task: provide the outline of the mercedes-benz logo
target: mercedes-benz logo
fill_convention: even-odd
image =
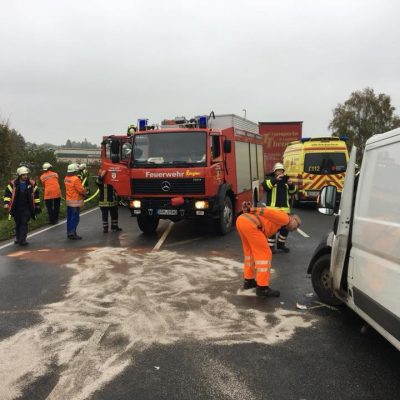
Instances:
[[[161,187],[162,191],[167,192],[169,192],[171,190],[171,186],[170,182],[166,181],[164,181],[161,183]]]

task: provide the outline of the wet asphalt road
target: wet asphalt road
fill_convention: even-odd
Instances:
[[[67,241],[64,223],[31,237],[29,249],[0,243],[0,399],[301,399],[400,399],[400,353],[371,328],[362,333],[363,321],[344,306],[335,310],[325,307],[303,310],[296,309],[296,303],[313,307],[318,306],[306,270],[312,252],[325,232],[331,228],[332,220],[309,208],[302,208],[299,212],[303,220],[302,230],[311,237],[305,238],[298,233],[292,233],[287,241],[292,253],[274,255],[271,287],[282,290],[280,299],[261,299],[240,290],[242,251],[236,231],[224,237],[214,236],[212,227],[184,222],[174,225],[159,252],[151,252],[169,224],[165,220],[161,223],[156,236],[146,237],[140,234],[135,221],[126,210],[121,210],[120,221],[123,232],[102,234],[99,210],[82,215],[79,232],[85,239],[75,242]]]

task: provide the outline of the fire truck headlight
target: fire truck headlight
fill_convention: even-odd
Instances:
[[[133,208],[141,208],[141,201],[139,200],[133,200],[131,201],[130,202],[130,207]]]
[[[195,208],[198,209],[207,209],[209,208],[209,204],[208,201],[196,201],[195,204]]]

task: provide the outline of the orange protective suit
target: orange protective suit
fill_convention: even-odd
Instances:
[[[44,199],[46,200],[59,198],[61,197],[61,193],[58,174],[53,171],[49,170],[45,172],[40,176],[40,181],[41,181],[44,188]]]
[[[85,190],[83,186],[79,177],[75,175],[69,176],[67,175],[64,180],[65,187],[66,191],[66,205],[69,207],[82,207],[84,204],[84,200]]]
[[[289,224],[289,217],[287,213],[283,211],[266,207],[267,208],[252,208],[250,213],[244,213],[237,218],[236,226],[242,241],[244,256],[244,279],[255,279],[258,286],[269,286],[270,278],[270,273],[272,254],[267,242],[267,238],[273,235],[283,226]]]

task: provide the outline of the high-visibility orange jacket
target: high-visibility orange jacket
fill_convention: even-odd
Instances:
[[[244,257],[244,261],[243,270],[245,279],[255,279],[258,286],[269,286],[272,257],[271,251],[267,243],[267,237],[271,236],[284,225],[287,225],[289,221],[289,216],[283,211],[270,208],[252,208],[249,213],[245,213],[237,217],[236,226],[242,242]]]
[[[251,208],[250,213],[258,216],[258,218],[262,225],[262,230],[266,237],[269,237],[276,233],[281,227],[289,223],[289,217],[287,213],[283,211],[274,208],[266,207],[262,207],[260,208]]]
[[[43,173],[40,177],[40,181],[41,181],[44,188],[44,200],[59,198],[61,197],[61,192],[58,178],[58,174],[54,171],[48,170]]]
[[[84,199],[85,190],[78,176],[74,175],[69,176],[67,175],[64,180],[65,187],[66,191],[66,205],[70,207],[82,207],[84,203],[83,199]]]

